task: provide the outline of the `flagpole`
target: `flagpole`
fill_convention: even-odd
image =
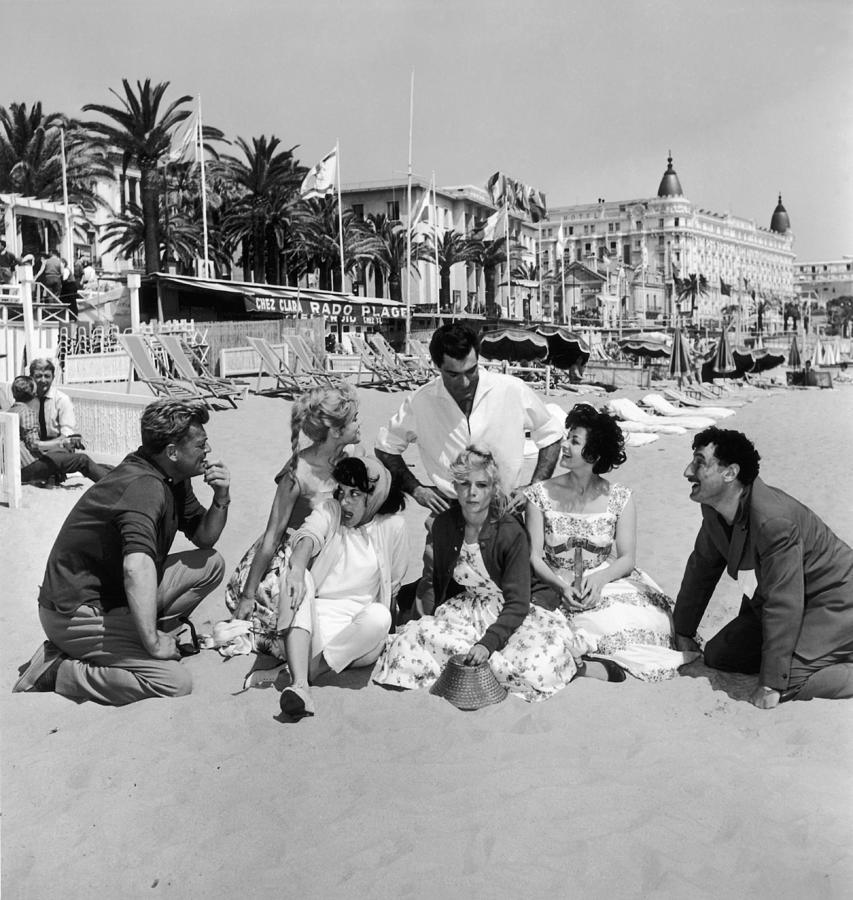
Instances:
[[[433,170],[432,175],[432,192],[433,224],[434,249],[436,272],[436,292],[435,296],[436,308],[436,314],[440,316],[440,284],[441,278],[439,264],[438,239],[438,222],[437,209],[436,186],[435,172]]]
[[[414,77],[414,68],[411,73],[408,160],[407,187],[407,223],[406,280],[407,289],[406,295],[405,346],[407,354],[409,351],[409,345],[411,334],[411,283],[412,279],[411,270],[412,212],[412,163],[413,129]]]
[[[199,94],[198,107],[198,121],[197,125],[198,133],[198,142],[197,146],[198,157],[200,164],[200,170],[202,205],[203,242],[204,254],[204,277],[210,279],[208,234],[207,211],[207,200],[205,166],[203,138],[201,97]]]
[[[343,230],[342,215],[341,175],[339,144],[339,139],[336,143],[336,166],[338,197],[339,240],[341,279],[341,293],[345,293],[345,275],[344,252]]]
[[[509,318],[512,299],[511,290],[511,271],[510,248],[509,229],[508,206],[508,200],[505,192],[504,197],[505,225],[506,257],[507,293],[507,318]]]
[[[74,264],[73,253],[73,236],[71,232],[71,225],[68,201],[67,172],[67,166],[65,146],[65,131],[63,127],[60,131],[63,194],[65,239],[66,244],[67,262],[69,268],[73,271]]]
[[[536,268],[538,283],[538,295],[539,313],[542,314],[542,309],[541,260],[541,245],[542,235],[541,218],[537,223],[538,228],[537,241],[537,264]]]

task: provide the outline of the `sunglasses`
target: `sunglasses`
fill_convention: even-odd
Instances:
[[[178,642],[177,647],[181,657],[191,656],[199,653],[201,648],[197,633],[194,625],[188,616],[180,616],[178,621],[189,628],[190,636],[190,643],[185,643]]]

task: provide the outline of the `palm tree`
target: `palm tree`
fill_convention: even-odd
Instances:
[[[231,181],[233,195],[222,217],[223,236],[234,244],[242,244],[251,255],[254,281],[280,280],[279,264],[290,238],[291,216],[298,198],[297,188],[307,171],[292,154],[298,144],[288,150],[279,149],[280,141],[276,136],[251,138],[251,147],[243,138],[237,138],[236,143],[246,160],[224,155],[221,161],[212,171]]]
[[[473,255],[472,260],[478,266],[478,286],[479,284],[479,274],[482,270],[484,281],[486,314],[495,317],[499,317],[499,311],[496,311],[496,277],[498,267],[506,261],[506,241],[502,239],[493,241],[484,241],[472,236],[469,240]]]
[[[690,310],[695,310],[698,298],[707,294],[709,289],[708,283],[704,275],[691,274],[687,277],[676,282],[677,297],[680,303],[690,300]]]
[[[86,112],[97,112],[110,122],[90,121],[82,124],[90,133],[97,135],[121,153],[123,172],[132,164],[139,168],[146,268],[147,274],[155,273],[161,269],[160,246],[159,198],[161,190],[161,178],[157,168],[164,160],[169,150],[173,129],[190,115],[190,110],[180,108],[194,98],[185,94],[161,111],[164,96],[170,82],[162,82],[152,86],[151,80],[137,81],[135,90],[127,79],[122,79],[124,96],[110,89],[121,105],[114,107],[98,104],[87,104],[82,108]],[[205,125],[204,134],[205,139],[221,139],[222,135],[217,129]]]
[[[476,262],[479,256],[479,243],[452,229],[448,229],[438,241],[437,250],[440,281],[440,308],[449,310],[451,305],[450,278],[453,266],[463,263]]]
[[[295,206],[292,216],[294,244],[290,257],[300,275],[315,269],[319,270],[319,288],[326,290],[344,290],[345,286],[340,283],[340,251],[338,201],[336,196],[331,195],[320,198],[303,199]],[[378,249],[375,239],[365,240],[364,223],[357,220],[351,209],[343,212],[344,269],[349,271],[372,262]]]
[[[407,254],[407,240],[406,229],[401,221],[389,219],[385,214],[369,214],[366,221],[358,224],[357,232],[364,233],[361,241],[357,236],[350,249],[352,256],[360,258],[367,256],[365,268],[372,269],[377,287],[377,296],[383,297],[382,280],[387,278],[390,299],[400,302],[402,298],[402,282],[401,273],[406,268]],[[422,245],[412,244],[413,260],[427,257]],[[417,274],[417,270],[412,266],[413,273]]]
[[[92,142],[73,120],[60,113],[43,113],[41,102],[37,102],[30,108],[24,103],[12,103],[8,108],[0,106],[0,191],[20,193],[26,196],[61,202],[63,197],[61,146],[63,129],[66,133],[66,161],[68,200],[87,212],[92,212],[104,202],[90,186],[95,179],[113,179],[113,173],[107,159],[106,148],[99,142]],[[35,252],[41,248],[37,228],[31,219],[21,224],[25,252]]]

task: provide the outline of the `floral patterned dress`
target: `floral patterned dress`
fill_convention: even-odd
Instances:
[[[488,575],[478,543],[462,545],[453,575],[455,581],[466,590],[439,605],[434,614],[405,624],[396,635],[389,636],[383,653],[376,664],[372,677],[378,684],[412,689],[429,688],[437,679],[451,656],[468,651],[497,619],[503,603],[503,593]],[[544,700],[569,683],[577,672],[574,656],[581,653],[573,647],[571,631],[567,628],[562,614],[531,606],[530,612],[502,650],[493,652],[488,662],[499,682],[511,692],[529,701]]]
[[[258,599],[253,615],[253,624],[257,648],[263,652],[271,652],[271,644],[275,639],[275,625],[282,574],[287,568],[290,553],[289,536],[299,528],[312,510],[333,496],[336,484],[332,477],[323,473],[300,455],[297,460],[293,476],[299,487],[300,493],[296,500],[284,537],[275,552],[259,584],[257,594]],[[239,602],[239,596],[245,583],[263,534],[247,550],[225,587],[225,602],[229,612],[233,613]],[[283,468],[275,477],[276,484],[286,475]]]
[[[598,604],[592,609],[566,615],[577,642],[589,656],[613,660],[636,678],[646,681],[660,681],[674,677],[679,667],[695,659],[697,653],[683,653],[675,650],[672,617],[673,602],[647,574],[635,568],[629,575],[604,585]],[[631,494],[630,488],[618,483],[611,483],[607,510],[602,513],[566,513],[558,510],[540,482],[525,490],[526,497],[542,512],[544,523],[543,557],[548,566],[571,585],[575,576],[575,557],[579,550],[584,574],[604,568],[612,555],[618,519]]]

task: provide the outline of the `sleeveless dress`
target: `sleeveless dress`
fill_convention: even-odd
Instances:
[[[411,689],[429,688],[437,679],[452,655],[468,651],[497,619],[503,603],[503,594],[487,572],[478,543],[462,545],[453,573],[454,580],[466,590],[439,605],[434,614],[408,623],[387,639],[385,648],[374,669],[371,679],[378,684]],[[529,701],[543,700],[555,693],[571,681],[578,670],[574,658],[582,651],[574,649],[571,633],[560,613],[532,606],[529,613],[502,649],[491,654],[489,663],[498,681],[512,693]]]
[[[647,574],[635,568],[629,575],[606,584],[597,605],[592,609],[574,613],[560,612],[567,618],[576,640],[590,656],[613,660],[636,678],[646,681],[660,681],[675,677],[679,667],[695,659],[699,654],[675,650],[672,614],[673,602]],[[542,512],[544,523],[543,557],[548,566],[570,584],[574,581],[576,549],[580,547],[583,573],[595,572],[604,567],[613,555],[617,522],[631,494],[630,488],[618,483],[611,483],[607,510],[602,513],[567,513],[557,509],[540,482],[525,490],[526,497]]]
[[[336,483],[332,477],[324,474],[299,454],[293,475],[300,492],[295,502],[283,539],[273,555],[259,584],[257,594],[260,602],[255,606],[256,614],[264,620],[264,606],[273,611],[277,609],[282,571],[286,569],[289,552],[289,538],[302,524],[313,509],[333,497]],[[262,539],[262,534],[246,552],[225,587],[225,604],[232,614],[239,603],[239,596],[244,586],[253,560]],[[275,477],[276,485],[287,475],[285,466]]]

